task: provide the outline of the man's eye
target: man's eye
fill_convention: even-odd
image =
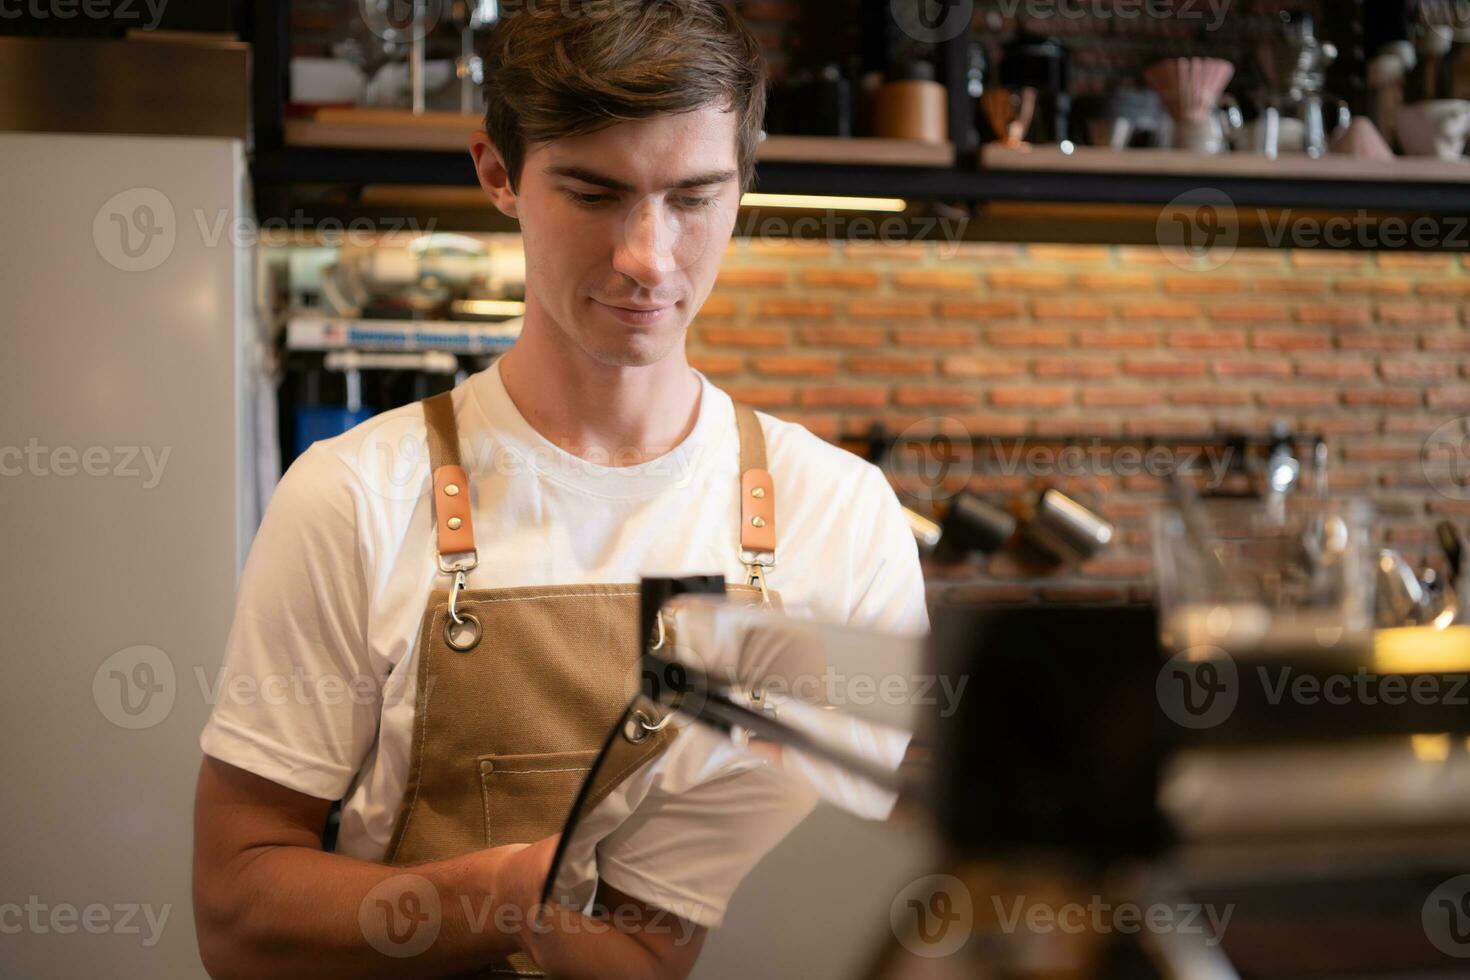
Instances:
[[[609,199],[609,195],[596,193],[585,193],[573,191],[567,191],[568,196],[575,203],[585,206],[595,206],[603,204]]]
[[[681,197],[679,201],[680,206],[692,210],[698,209],[711,206],[715,203],[716,198],[710,197]]]

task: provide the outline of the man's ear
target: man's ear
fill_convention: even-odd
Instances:
[[[469,146],[474,162],[479,182],[489,199],[502,213],[511,218],[518,219],[516,192],[511,187],[510,176],[499,151],[490,140],[486,131],[480,129],[471,136]]]

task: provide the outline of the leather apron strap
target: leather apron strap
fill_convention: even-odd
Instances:
[[[461,462],[459,439],[451,392],[445,392],[424,401],[429,456],[433,482],[433,509],[436,532],[436,545],[442,568],[447,571],[462,563],[465,555],[476,555],[467,477]],[[739,438],[741,479],[740,560],[750,570],[750,585],[759,582],[764,593],[764,569],[775,566],[777,532],[774,481],[767,467],[766,446],[763,431],[754,409],[738,402],[734,404]]]

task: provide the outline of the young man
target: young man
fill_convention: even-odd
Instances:
[[[644,574],[716,574],[796,615],[914,634],[928,628],[916,547],[881,471],[792,424],[749,412],[689,367],[683,346],[689,325],[710,293],[753,167],[765,102],[758,45],[720,0],[591,0],[530,6],[502,24],[488,68],[486,129],[470,145],[485,194],[523,229],[528,313],[515,348],[444,397],[389,412],[304,454],[283,478],[257,536],[242,580],[220,699],[205,731],[196,809],[195,912],[202,957],[212,975],[440,976],[511,963],[561,976],[684,976],[750,862],[732,857],[747,832],[734,809],[658,824],[677,848],[600,848],[598,900],[637,912],[615,929],[533,927],[499,913],[530,908],[548,871],[560,820],[623,700],[636,640],[636,584]],[[322,850],[323,824],[333,800],[343,803],[335,853]],[[672,909],[679,928],[639,928]],[[648,782],[608,787],[607,793],[650,793]]]

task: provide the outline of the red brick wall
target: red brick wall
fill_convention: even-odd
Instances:
[[[1470,493],[1439,492],[1420,459],[1425,440],[1440,426],[1470,411],[1470,255],[1240,249],[1218,271],[1183,271],[1155,248],[1000,244],[818,244],[741,240],[731,246],[717,289],[691,331],[691,360],[733,395],[830,438],[864,431],[877,419],[896,432],[925,419],[947,416],[977,434],[1042,440],[1057,435],[1153,436],[1226,430],[1266,433],[1274,419],[1329,438],[1332,451],[1332,492],[1369,498],[1379,509],[1380,540],[1432,562],[1432,524],[1446,514],[1470,519]],[[931,589],[964,598],[1122,598],[1149,578],[1147,516],[1163,496],[1157,478],[1099,472],[1081,487],[1121,528],[1115,548],[1085,567],[1040,580],[1020,580],[1009,557],[955,568],[929,567]],[[994,473],[978,458],[969,488],[1002,498],[1037,483],[1023,472]],[[914,488],[902,474],[894,474],[901,492]]]

